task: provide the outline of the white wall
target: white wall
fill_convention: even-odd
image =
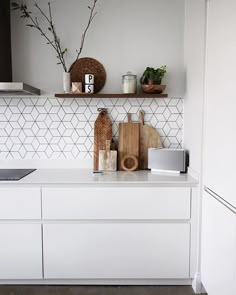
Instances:
[[[183,42],[184,28],[184,0],[99,0],[97,7],[98,14],[87,35],[83,56],[94,57],[104,64],[107,72],[107,82],[103,92],[121,92],[121,75],[131,70],[140,76],[147,65],[157,67],[166,63],[169,72],[166,82],[168,86],[167,92],[172,96],[182,96],[184,92]],[[24,81],[42,89],[44,93],[62,92],[62,68],[56,64],[56,59],[53,49],[49,47],[39,33],[25,26],[25,22],[19,16],[17,12],[12,12],[12,32],[13,76],[15,81]],[[75,56],[74,52],[80,46],[80,36],[87,22],[88,16],[87,6],[90,1],[83,0],[79,1],[75,0],[52,0],[52,7],[55,18],[56,28],[62,42],[70,51],[68,58],[68,64],[72,63]],[[47,8],[47,0],[39,0],[40,6]],[[33,12],[32,5],[34,1],[26,0]]]
[[[190,151],[190,167],[196,172],[200,174],[201,172],[202,156],[203,134],[203,124],[204,94],[205,64],[205,15],[206,11],[205,4],[205,0],[185,0],[185,44],[184,48],[185,52],[186,89],[184,100],[184,147]]]

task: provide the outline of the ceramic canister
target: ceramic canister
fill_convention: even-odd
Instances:
[[[137,91],[137,76],[133,74],[131,73],[133,72],[127,72],[127,74],[122,76],[122,93],[136,93]]]

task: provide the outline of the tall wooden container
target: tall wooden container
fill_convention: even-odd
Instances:
[[[99,150],[106,150],[106,140],[112,140],[112,123],[107,112],[107,109],[103,108],[99,109],[98,108],[99,114],[95,122],[94,129],[94,159],[93,164],[94,162],[93,168],[94,170],[98,170],[99,164]]]

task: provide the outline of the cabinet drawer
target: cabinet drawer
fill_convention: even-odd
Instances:
[[[166,279],[189,278],[189,240],[190,224],[179,224],[163,223],[159,224],[149,223],[109,223],[103,224],[90,223],[86,224],[47,224],[43,226],[44,244],[44,277],[47,279],[153,279],[164,278]]]
[[[190,219],[190,202],[191,188],[147,188],[143,187],[139,188],[128,187],[98,188],[43,188],[42,195],[43,218],[46,219]]]
[[[41,199],[40,188],[22,188],[16,187],[18,188],[0,188],[0,219],[41,219]]]

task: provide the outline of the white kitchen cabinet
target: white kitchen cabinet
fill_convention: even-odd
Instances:
[[[0,245],[0,280],[8,280],[12,279],[16,280],[21,279],[42,279],[42,251],[41,228],[41,224],[4,224],[0,223],[0,238],[1,236]]]
[[[201,268],[202,282],[209,295],[236,295],[236,289],[235,285],[236,279],[236,215],[221,203],[206,192],[204,192],[203,201],[202,235],[202,251]]]
[[[97,178],[87,178],[83,178],[83,171],[79,172],[81,183],[71,183],[70,173],[64,172],[59,175],[68,176],[68,180],[63,184],[55,177],[52,182],[44,180],[43,184],[37,181],[34,185],[30,182],[22,184],[3,184],[0,189],[0,284],[12,283],[29,284],[68,284],[72,283],[85,284],[112,284],[116,283],[123,284],[191,284],[190,268],[191,246],[192,236],[191,232],[192,220],[191,212],[192,208],[192,186],[197,185],[193,179],[183,176],[174,177],[150,175],[146,172],[131,174],[141,181],[137,186],[130,182],[124,183],[125,176],[119,184],[120,173],[115,173],[111,180],[104,178],[104,183],[96,184]],[[40,182],[45,171],[38,171]],[[74,176],[78,173],[73,171]]]
[[[43,218],[48,219],[130,219],[181,219],[185,220],[190,219],[191,203],[191,188],[171,187],[126,187],[100,188],[96,187],[92,188],[87,187],[73,188],[60,188],[52,187],[52,188],[42,188],[42,204]]]
[[[41,195],[40,188],[20,187],[9,187],[3,188],[3,186],[0,190],[0,219],[41,219]]]
[[[168,223],[145,223],[141,222],[133,223],[107,223],[102,222],[98,223],[64,224],[46,224],[43,226],[44,244],[44,274],[46,279],[155,279],[168,278],[175,279],[189,278],[189,253],[190,225],[187,223],[174,224]]]

